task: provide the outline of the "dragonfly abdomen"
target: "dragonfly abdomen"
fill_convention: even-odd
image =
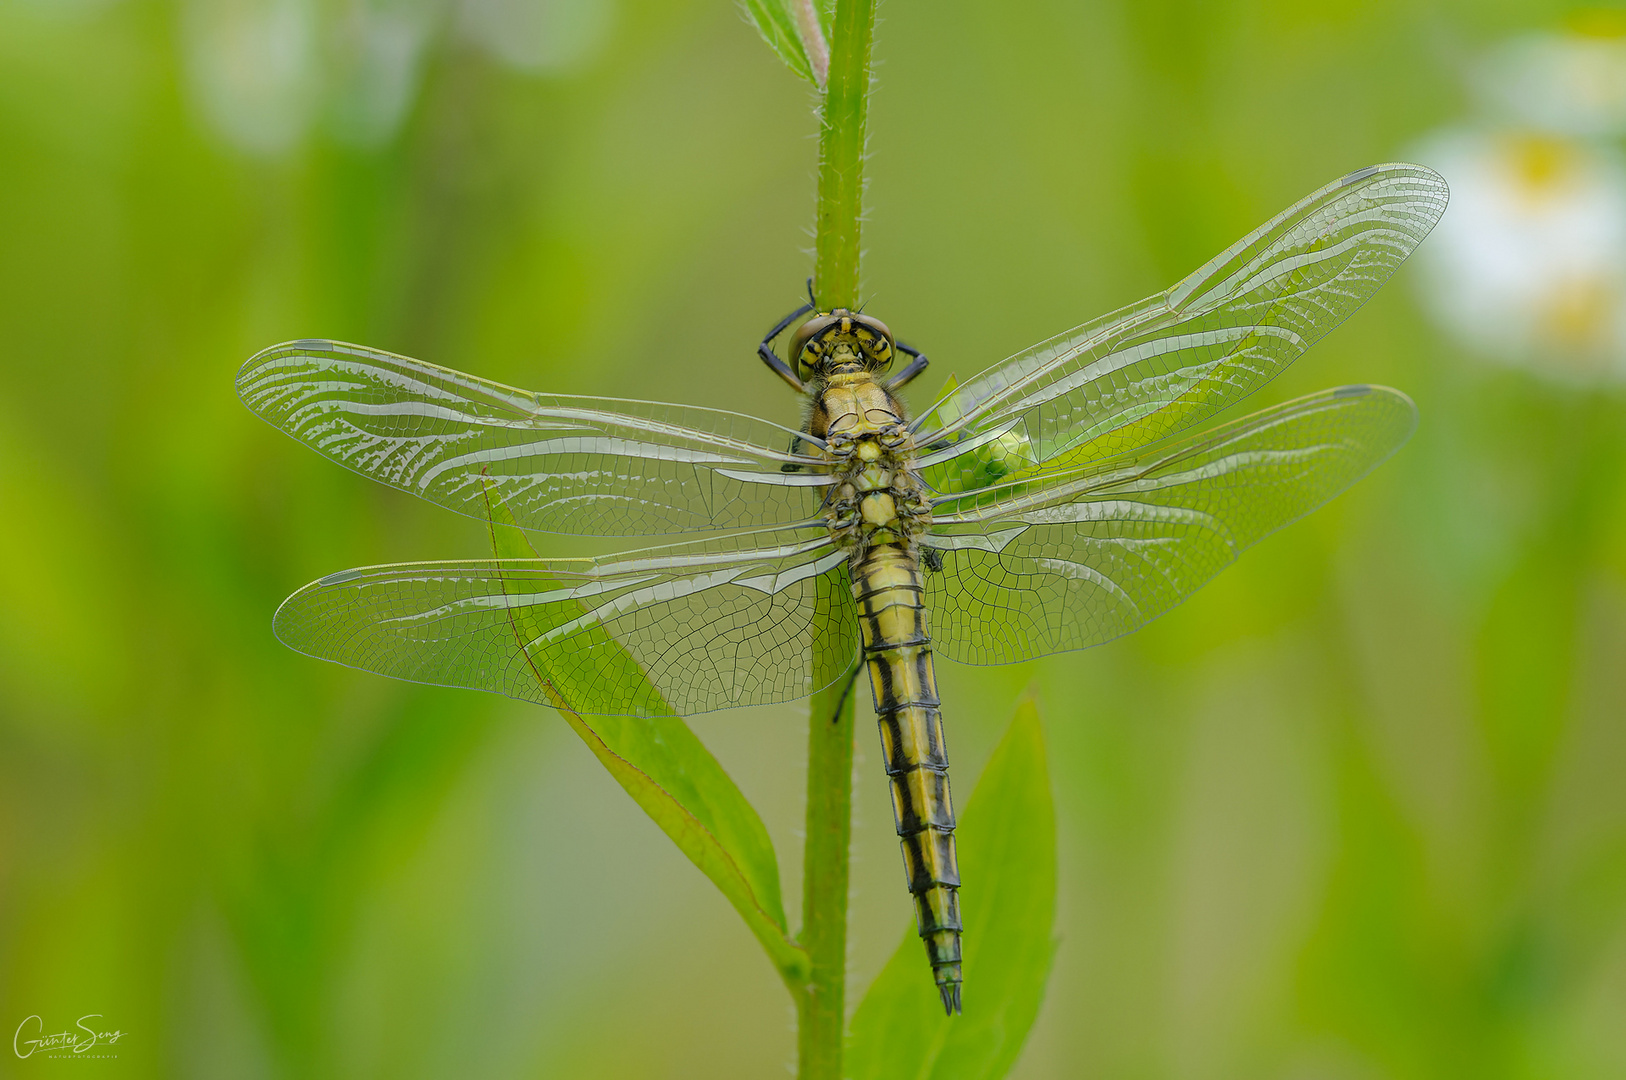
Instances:
[[[908,885],[916,905],[918,926],[946,1012],[961,1011],[961,924],[957,892],[960,883],[954,839],[955,817],[947,772],[948,763],[932,659],[932,650],[917,559],[902,545],[882,544],[869,547],[852,564],[853,589],[859,612],[865,652]]]

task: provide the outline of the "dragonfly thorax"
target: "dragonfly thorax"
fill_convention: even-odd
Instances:
[[[831,374],[818,391],[808,430],[823,439],[833,461],[831,471],[838,477],[826,500],[824,515],[832,535],[841,546],[852,550],[856,558],[877,545],[894,544],[912,548],[918,535],[931,523],[930,510],[924,487],[911,469],[915,446],[899,401],[867,371]]]

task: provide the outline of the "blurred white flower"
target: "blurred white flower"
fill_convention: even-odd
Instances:
[[[1492,109],[1515,121],[1549,132],[1582,135],[1616,134],[1626,129],[1626,37],[1573,34],[1537,34],[1514,39],[1491,51],[1472,72],[1473,87]]]
[[[1569,381],[1626,378],[1626,160],[1610,137],[1626,132],[1626,37],[1546,34],[1518,38],[1490,51],[1470,75],[1484,114],[1479,122],[1438,131],[1415,149],[1415,158],[1439,171],[1452,186],[1451,206],[1428,243],[1419,250],[1419,282],[1427,308],[1443,328],[1481,355]]]
[[[193,0],[185,10],[184,29],[191,81],[204,114],[222,134],[243,149],[260,154],[274,154],[287,149],[302,137],[316,99],[315,16],[312,0]]]
[[[329,131],[343,143],[364,147],[382,145],[399,130],[416,96],[426,49],[442,17],[441,0],[363,0],[351,3],[330,28],[327,36],[329,85],[325,112]]]
[[[1457,131],[1441,134],[1419,149],[1418,157],[1445,176],[1452,186],[1452,206],[1423,250],[1420,279],[1429,307],[1446,329],[1485,355],[1562,374],[1626,373],[1626,164],[1614,149],[1536,133]]]
[[[193,94],[210,125],[231,144],[254,155],[275,156],[291,150],[318,128],[344,144],[367,148],[384,144],[399,132],[416,98],[426,57],[437,37],[453,27],[504,64],[534,74],[564,75],[587,67],[601,52],[613,23],[614,0],[186,0],[183,15],[184,50]]]
[[[466,35],[512,67],[535,73],[561,74],[584,67],[594,59],[609,36],[614,10],[610,0],[463,0],[462,23]]]

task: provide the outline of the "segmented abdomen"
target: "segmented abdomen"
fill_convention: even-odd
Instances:
[[[918,924],[946,1012],[961,1011],[961,927],[957,891],[960,882],[953,833],[955,822],[929,632],[917,560],[901,545],[876,545],[858,557],[852,567],[852,580],[892,797],[896,828],[900,837],[909,889],[916,903]]]

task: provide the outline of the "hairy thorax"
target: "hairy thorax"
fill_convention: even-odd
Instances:
[[[857,559],[877,545],[900,545],[913,553],[917,536],[931,523],[930,506],[923,486],[910,467],[914,454],[913,436],[903,418],[902,407],[869,372],[832,375],[816,394],[808,431],[824,439],[833,458],[832,471],[837,477],[824,508],[824,517],[833,537]]]

